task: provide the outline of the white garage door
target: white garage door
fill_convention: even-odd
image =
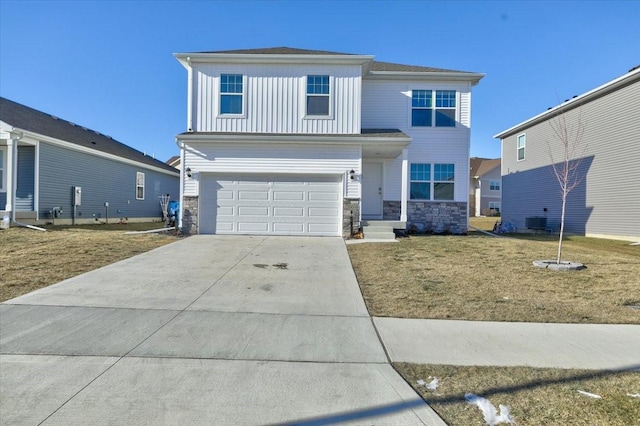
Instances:
[[[199,219],[200,233],[231,234],[313,235],[324,236],[340,236],[342,228],[342,191],[341,176],[300,176],[248,175],[242,176],[204,175],[200,184],[200,206]]]

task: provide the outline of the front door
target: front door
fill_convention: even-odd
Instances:
[[[363,163],[362,184],[362,213],[363,219],[382,219],[383,214],[382,183],[383,180],[382,163]]]

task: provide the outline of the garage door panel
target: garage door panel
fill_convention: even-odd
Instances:
[[[298,190],[284,191],[279,189],[273,191],[273,199],[276,201],[304,201],[304,192]]]
[[[273,217],[304,217],[305,208],[301,207],[296,208],[290,207],[291,208],[283,207],[274,207],[273,212]]]
[[[342,176],[276,176],[272,175],[250,176],[223,176],[214,174],[207,176],[203,175],[201,185],[201,209],[199,217],[202,231],[226,234],[240,233],[247,234],[306,235],[324,235],[339,236],[342,228]]]

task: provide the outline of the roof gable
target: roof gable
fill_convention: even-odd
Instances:
[[[0,96],[0,120],[18,129],[23,130],[78,145],[84,148],[105,153],[177,173],[174,168],[118,141],[109,136],[23,105]]]

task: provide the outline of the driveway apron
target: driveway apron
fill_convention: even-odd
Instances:
[[[227,236],[194,236],[11,300],[0,305],[0,370],[1,424],[216,424],[227,425],[294,424],[366,424],[439,425],[444,424],[391,367],[365,307],[342,238]]]

